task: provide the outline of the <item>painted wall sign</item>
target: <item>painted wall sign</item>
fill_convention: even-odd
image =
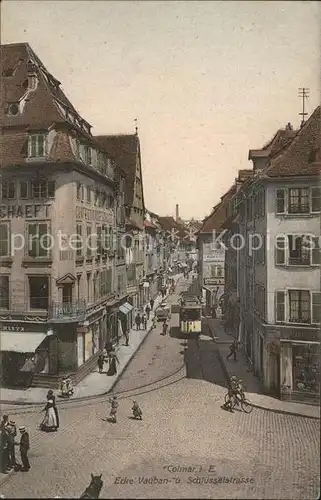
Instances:
[[[113,224],[113,219],[114,215],[113,215],[112,211],[107,212],[105,211],[101,211],[89,209],[86,208],[81,206],[77,206],[76,209],[76,219],[81,220],[91,221],[102,222],[106,223]]]
[[[2,331],[15,332],[24,332],[25,330],[24,326],[16,325],[5,325],[1,326],[0,324],[0,327]]]
[[[31,204],[21,205],[0,205],[0,219],[6,218],[10,219],[15,218],[23,218],[27,219],[34,218],[49,218],[49,211],[50,205],[44,204]]]

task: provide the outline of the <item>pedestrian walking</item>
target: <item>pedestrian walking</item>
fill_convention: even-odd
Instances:
[[[110,405],[111,403],[110,417],[115,424],[117,421],[117,415],[118,405],[119,405],[117,400],[117,396],[113,396],[113,398],[111,399],[109,399]]]
[[[54,401],[53,402],[53,406],[56,417],[57,424],[57,428],[59,428],[59,417],[58,410],[56,404],[56,399],[52,390],[49,390],[46,397],[47,397],[47,401],[50,400]],[[68,383],[66,387],[67,389],[68,392]],[[67,380],[67,379],[65,376],[64,378]]]
[[[113,349],[113,345],[111,341],[109,340],[107,340],[105,344],[105,348],[107,356],[108,356],[109,352],[111,352]]]
[[[3,415],[0,426],[1,431],[5,428],[9,421],[9,419],[8,415]]]
[[[58,424],[56,414],[54,400],[52,399],[48,399],[47,403],[43,410],[41,411],[45,411],[45,416],[43,420],[40,425],[41,430],[48,432],[57,431],[58,427]]]
[[[2,430],[1,431],[1,460],[0,458],[1,470],[4,474],[5,473],[9,472],[11,470],[9,466],[9,462],[8,441],[8,437],[7,426],[3,426]]]
[[[97,361],[99,373],[101,374],[103,372],[104,360],[104,356],[101,354],[100,354]]]
[[[141,323],[144,330],[146,330],[147,326],[147,320],[145,315],[144,313],[141,317]]]
[[[137,331],[138,330],[140,330],[141,321],[141,317],[139,313],[140,312],[138,312],[135,317],[135,322]]]
[[[151,307],[148,305],[150,304],[147,304],[145,310],[147,318],[148,321],[150,317]]]
[[[8,425],[6,426],[5,430],[7,434],[7,440],[8,462],[8,470],[13,470],[11,469],[17,468],[18,465],[16,461],[15,454],[15,443],[16,427],[14,422],[10,421]]]
[[[126,327],[124,331],[125,341],[125,346],[129,346],[129,331]]]
[[[236,340],[229,346],[230,352],[226,357],[227,361],[233,354],[234,360],[235,361],[237,361],[236,356],[236,355],[238,348],[238,341]]]
[[[154,299],[152,299],[154,298],[150,299],[150,306],[151,310],[153,310],[154,304]]]
[[[107,374],[108,376],[112,376],[116,374],[117,374],[117,368],[116,361],[119,365],[119,361],[115,351],[114,350],[109,353],[109,368]]]
[[[26,427],[22,426],[23,427],[19,427],[20,435],[21,435],[20,440],[20,446],[19,444],[22,466],[21,471],[22,471],[26,472],[30,470],[30,465],[28,457],[28,453],[30,446],[29,435],[26,429]]]

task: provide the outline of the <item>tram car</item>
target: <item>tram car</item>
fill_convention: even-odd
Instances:
[[[202,329],[201,328],[202,324],[201,320],[202,312],[202,305],[200,301],[196,295],[186,295],[182,294],[179,313],[180,329],[181,333],[186,335],[195,334],[200,334]]]

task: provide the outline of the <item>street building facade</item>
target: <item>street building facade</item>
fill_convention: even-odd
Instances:
[[[199,252],[199,280],[202,291],[203,301],[206,306],[207,314],[211,315],[222,314],[223,312],[222,304],[225,287],[225,254],[223,224],[226,218],[228,203],[235,191],[235,187],[234,186],[222,197],[220,202],[213,209],[210,215],[204,219],[203,224],[199,231],[197,240]]]
[[[239,262],[237,269],[239,288],[240,321],[238,338],[243,342],[246,354],[252,365],[256,374],[262,381],[265,391],[274,393],[283,399],[314,402],[319,400],[320,364],[320,247],[320,129],[320,108],[317,108],[306,123],[296,132],[289,124],[284,130],[279,130],[268,144],[259,150],[250,150],[249,157],[253,162],[253,176],[242,186],[234,200],[234,217],[233,222],[237,221],[239,231],[245,243],[239,253]]]
[[[109,327],[108,314],[120,301],[125,299],[126,282],[116,286],[115,256],[117,252],[117,239],[116,194],[119,190],[115,176],[116,164],[102,149],[91,133],[91,125],[82,118],[62,91],[58,80],[51,75],[27,43],[2,45],[3,85],[1,99],[1,188],[0,309],[1,353],[4,378],[11,381],[32,376],[33,384],[58,386],[61,374],[73,374],[75,382],[91,370],[99,351],[107,340],[117,341],[117,337]]]

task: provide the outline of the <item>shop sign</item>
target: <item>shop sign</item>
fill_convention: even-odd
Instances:
[[[25,219],[34,218],[49,218],[49,209],[50,205],[46,204],[30,204],[22,205],[19,204],[15,205],[0,205],[0,219],[25,218]]]
[[[205,263],[212,262],[224,262],[224,252],[222,253],[220,253],[203,255],[203,262],[207,262]]]
[[[312,333],[314,332],[300,331],[291,331],[289,339],[291,340],[314,341],[320,341],[320,333],[318,332]]]
[[[223,278],[205,278],[204,280],[204,284],[207,285],[224,285],[225,281],[225,279]]]
[[[76,209],[76,219],[78,220],[93,221],[107,223],[111,225],[113,224],[113,213],[111,212],[109,213],[105,211],[101,211],[89,209],[86,208],[81,206],[77,206]]]
[[[76,331],[78,335],[79,334],[87,333],[87,327],[81,326],[83,327],[77,327]]]
[[[1,325],[0,323],[0,328],[2,331],[15,332],[23,332],[25,331],[25,327],[20,325]]]

